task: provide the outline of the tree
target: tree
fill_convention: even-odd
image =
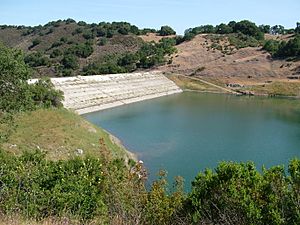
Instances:
[[[267,51],[272,55],[276,54],[279,48],[279,46],[280,42],[275,40],[270,40],[266,41],[266,42],[263,47],[263,49]]]
[[[233,29],[234,32],[240,32],[246,35],[252,36],[258,40],[260,40],[264,39],[264,35],[263,34],[260,30],[255,24],[256,23],[251,22],[247,20],[244,20],[237,23],[236,23]]]
[[[49,64],[49,59],[44,55],[40,52],[33,52],[33,53],[26,55],[24,59],[25,63],[32,67],[45,66]],[[57,48],[56,50],[58,50]]]
[[[78,60],[76,56],[72,54],[66,54],[63,58],[61,62],[66,69],[72,69],[74,70],[78,68],[79,67],[78,62]]]
[[[216,26],[216,33],[221,34],[227,34],[232,33],[233,30],[231,26],[230,28],[230,26],[223,23],[219,24],[221,25]]]
[[[32,45],[28,48],[30,49],[40,44],[41,42],[41,40],[36,38],[36,40],[35,38],[32,42]]]
[[[284,30],[285,32],[284,26],[280,25],[274,25],[276,26],[272,26],[271,29],[271,33],[274,35],[280,34],[284,34],[285,33]]]
[[[29,85],[27,81],[30,77],[30,72],[29,67],[25,64],[24,59],[24,55],[20,50],[10,49],[6,47],[1,43],[0,44],[0,97],[0,111],[19,111],[30,108],[34,105],[31,98],[31,94],[29,90]]]
[[[174,35],[177,33],[169,26],[162,26],[160,30],[158,32],[159,35],[162,36]]]
[[[267,33],[270,33],[271,29],[270,25],[260,25],[259,28],[261,32],[269,34]]]
[[[297,22],[295,30],[295,33],[300,33],[300,22]]]

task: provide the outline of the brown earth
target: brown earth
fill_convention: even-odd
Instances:
[[[143,39],[144,41],[149,42],[153,41],[157,43],[158,42],[163,38],[169,38],[176,37],[176,35],[162,36],[160,36],[155,33],[148,33],[145,35],[140,35],[139,37]]]

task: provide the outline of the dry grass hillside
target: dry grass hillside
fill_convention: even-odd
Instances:
[[[293,95],[298,95],[300,88],[300,81],[287,79],[290,76],[300,74],[300,61],[273,60],[268,52],[262,50],[262,47],[255,47],[237,48],[229,43],[228,38],[222,35],[200,34],[190,41],[184,42],[176,46],[179,51],[172,56],[172,63],[158,68],[158,69],[168,73],[173,73],[178,74],[195,76],[225,86],[229,84],[237,84],[237,90],[242,86],[244,90],[256,94],[270,94],[274,93],[264,89],[274,89],[273,85],[278,86],[296,86],[296,91]],[[292,37],[290,35],[267,35],[266,39],[287,40]],[[158,37],[154,35],[149,35],[142,39],[150,41],[157,41]]]

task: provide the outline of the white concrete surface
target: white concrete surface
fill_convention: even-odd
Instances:
[[[81,114],[97,111],[122,105],[145,100],[182,92],[182,90],[172,81],[167,78],[160,72],[156,71],[157,72],[148,72],[124,74],[98,75],[88,76],[82,76],[62,78],[52,78],[51,80],[56,88],[64,92],[65,99],[63,103],[65,108],[72,109]],[[28,82],[35,82],[35,79]]]

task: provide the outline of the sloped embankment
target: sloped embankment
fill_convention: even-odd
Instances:
[[[65,96],[64,105],[67,109],[72,109],[81,114],[97,111],[113,107],[149,99],[182,92],[182,90],[160,72],[145,72],[143,73],[120,74],[108,75],[80,76],[76,77],[60,78],[53,78],[51,79],[56,88],[62,90]]]

